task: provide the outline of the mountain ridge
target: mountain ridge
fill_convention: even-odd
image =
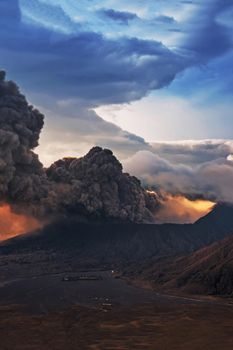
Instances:
[[[34,233],[14,238],[8,241],[0,243],[0,255],[38,251],[54,251],[60,254],[76,253],[85,260],[86,255],[92,256],[98,261],[104,261],[108,264],[133,261],[138,262],[145,259],[150,259],[155,257],[172,256],[189,253],[222,239],[233,232],[233,206],[225,205],[221,205],[221,211],[217,205],[211,213],[194,224],[186,224],[182,225],[172,224],[155,225],[151,224],[116,224],[110,223],[88,224],[82,224],[73,219],[61,220],[48,225]],[[220,228],[216,224],[216,217],[220,215],[219,221],[222,221],[222,215],[227,212],[228,221],[225,221],[225,225]]]

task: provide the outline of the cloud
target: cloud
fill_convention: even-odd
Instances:
[[[99,13],[110,19],[114,21],[121,22],[119,23],[128,25],[129,21],[133,20],[137,18],[137,15],[133,13],[129,12],[122,11],[118,11],[111,9],[103,9],[99,11]]]
[[[154,20],[156,22],[163,23],[172,24],[176,23],[175,19],[172,17],[170,16],[161,15],[154,17],[153,21]]]
[[[202,57],[197,61],[196,53],[209,58],[226,51],[232,47],[230,37],[227,29],[216,21],[216,16],[223,10],[216,0],[212,5],[209,1],[205,7],[201,6],[197,14],[190,22],[189,27],[195,27],[197,19],[199,20],[198,30],[188,32],[187,43],[180,43],[181,47],[184,47],[194,54],[185,56],[178,51],[172,50],[155,40],[143,40],[138,37],[126,36],[111,39],[101,34],[88,29],[88,24],[78,25],[74,18],[68,15],[62,2],[58,2],[59,6],[55,6],[55,2],[47,4],[43,1],[35,0],[29,2],[21,0],[22,21],[20,21],[18,9],[8,19],[10,22],[14,21],[14,27],[6,33],[3,26],[0,31],[1,57],[1,63],[28,91],[45,92],[51,95],[83,98],[90,104],[124,103],[133,101],[143,97],[153,90],[160,89],[168,85],[174,80],[178,73],[189,67],[203,62]],[[116,19],[129,20],[134,14],[127,11],[120,11],[112,9],[103,11]],[[13,7],[4,1],[5,15],[5,24],[7,16],[11,14]],[[155,17],[163,22],[173,20],[172,16],[160,14]],[[14,8],[19,9],[18,3],[14,0]],[[225,11],[230,5],[224,2]],[[20,70],[17,69],[19,60],[21,61]],[[30,73],[30,82],[26,78]],[[79,9],[83,10],[83,6],[79,5]],[[141,22],[139,26],[144,26]]]
[[[21,16],[29,25],[42,26],[46,28],[55,30],[62,33],[70,34],[78,31],[79,27],[78,23],[74,23],[70,17],[66,13],[61,6],[58,6],[41,2],[37,0],[29,0],[31,1],[24,0],[20,0],[21,8]]]
[[[212,94],[211,90],[218,86],[210,82],[207,86],[199,87],[198,92],[192,91],[182,98],[174,95],[167,91],[163,91],[154,93],[140,101],[137,101],[130,104],[101,106],[95,110],[101,117],[118,125],[122,128],[140,135],[147,140],[154,141],[186,140],[189,139],[193,140],[197,139],[232,139],[232,114],[233,102],[230,93],[231,90],[221,98],[216,97],[216,92]],[[183,89],[188,88],[187,85],[183,85]],[[198,80],[195,84],[198,89]],[[209,101],[205,103],[207,97]],[[182,86],[182,79],[180,83]]]
[[[63,107],[56,110],[50,110],[40,107],[40,110],[47,116],[42,134],[40,140],[40,145],[37,150],[43,163],[48,166],[53,162],[59,158],[67,156],[80,156],[85,154],[93,146],[99,145],[101,147],[113,149],[116,156],[122,159],[131,156],[142,149],[149,150],[152,148],[143,138],[123,130],[112,123],[106,122],[93,111],[84,108],[76,103],[69,107],[66,101],[62,101]]]
[[[43,100],[43,107],[51,112],[50,115],[57,115],[57,124],[63,125],[69,129],[68,123],[62,121],[71,116],[77,119],[76,131],[80,122],[79,143],[85,143],[89,136],[88,149],[91,142],[113,148],[116,153],[121,149],[121,155],[125,149],[124,157],[129,156],[133,148],[138,150],[140,144],[144,150],[145,143],[139,138],[103,121],[93,113],[89,112],[90,108],[105,104],[130,102],[141,98],[154,89],[158,89],[168,85],[175,77],[177,73],[183,70],[186,66],[185,60],[159,42],[126,37],[114,39],[107,38],[100,34],[85,30],[65,14],[63,7],[52,4],[47,5],[42,1],[24,2],[20,1],[22,14],[20,15],[18,3],[14,0],[14,6],[4,3],[6,17],[0,31],[0,65],[6,69],[10,77],[17,80],[28,95],[32,103],[39,106]],[[68,104],[76,99],[77,103],[65,109],[58,105],[58,101]],[[75,26],[75,32],[68,33]],[[95,131],[100,136],[93,137]],[[70,148],[68,142],[65,149]],[[51,127],[50,134],[54,134]],[[87,118],[86,123],[83,118]]]
[[[217,142],[207,141],[202,142],[184,143],[175,145],[173,144],[156,144],[154,150],[157,154],[150,151],[140,151],[124,162],[124,169],[139,177],[145,185],[164,190],[170,193],[175,194],[189,195],[196,197],[202,197],[213,200],[222,201],[233,202],[233,192],[232,188],[233,172],[233,164],[229,157],[232,153],[233,145],[233,141],[221,141]]]
[[[221,158],[226,159],[233,150],[233,141],[221,140],[200,140],[202,141],[194,140],[185,141],[169,142],[166,143],[162,142],[156,142],[151,144],[154,152],[161,157],[166,159],[173,163],[182,164],[193,166],[209,162],[214,161]]]
[[[140,40],[135,38],[114,40],[106,39],[99,34],[83,32],[74,37],[56,37],[53,32],[35,27],[29,28],[20,26],[15,34],[15,40],[10,42],[0,35],[1,51],[1,64],[8,69],[11,74],[18,77],[25,89],[39,93],[48,93],[51,97],[62,98],[81,98],[86,101],[86,105],[97,105],[111,103],[119,103],[128,102],[139,99],[152,90],[161,88],[167,85],[175,78],[176,74],[186,68],[186,62],[180,57],[158,42]],[[21,64],[19,72],[17,63],[20,59]],[[26,78],[30,73],[30,80]],[[12,54],[9,58],[9,49]]]
[[[85,142],[89,134],[88,129],[98,130],[100,123],[104,130],[108,130],[109,136],[98,140],[101,144],[109,143],[108,147],[127,148],[126,139],[130,139],[129,148],[133,142],[136,149],[140,145],[138,139],[118,130],[112,125],[100,122],[96,115],[88,113],[89,109],[104,105],[126,103],[141,99],[152,91],[166,87],[173,82],[180,73],[194,65],[199,65],[231,49],[231,39],[229,28],[218,20],[221,13],[230,10],[230,3],[224,0],[223,6],[216,0],[194,5],[183,4],[179,1],[156,2],[149,0],[143,3],[138,0],[130,4],[120,1],[111,1],[111,15],[128,21],[127,34],[118,21],[101,20],[98,11],[110,7],[109,1],[74,1],[54,0],[12,1],[0,0],[0,65],[7,70],[10,77],[17,80],[34,104],[40,105],[43,100],[44,107],[50,110],[50,114],[59,116],[60,120],[58,124],[65,125],[64,120],[69,116],[62,108],[58,109],[58,100],[68,104],[70,100],[78,100],[77,107],[81,106],[79,114],[73,105],[72,117],[76,113],[77,122],[84,125],[81,111],[87,119],[86,130],[79,134],[79,143]],[[166,42],[170,40],[169,28],[179,30],[168,46]],[[134,14],[138,16],[133,20],[128,19]],[[129,155],[128,149],[124,154]]]
[[[188,37],[184,46],[189,50],[193,51],[197,55],[197,59],[204,62],[224,54],[231,50],[233,46],[232,34],[225,24],[218,22],[218,17],[222,13],[226,11],[231,11],[233,7],[232,1],[226,0],[216,0],[212,1],[208,0],[202,5],[201,5],[196,14],[190,21],[188,27],[196,29],[191,33]]]

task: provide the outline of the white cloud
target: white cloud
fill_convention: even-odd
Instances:
[[[158,144],[154,151],[159,154],[148,151],[141,151],[124,161],[124,169],[142,180],[144,184],[154,187],[160,188],[170,193],[198,196],[203,196],[206,198],[222,201],[233,202],[233,166],[232,157],[233,141],[215,141],[191,142],[188,143]]]
[[[146,97],[139,101],[133,102],[129,104],[101,106],[96,109],[97,113],[103,118],[108,121],[114,122],[122,128],[139,135],[151,142],[155,141],[170,141],[186,139],[225,138],[231,139],[233,135],[232,130],[232,116],[233,102],[213,102],[207,106],[202,103],[202,97],[199,90],[199,94],[188,99],[181,97],[177,97],[158,92]]]

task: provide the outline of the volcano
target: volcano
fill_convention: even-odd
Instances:
[[[77,256],[79,262],[83,265],[91,260],[93,265],[124,265],[133,262],[139,265],[143,261],[166,256],[174,256],[191,252],[224,238],[233,232],[233,206],[228,204],[221,204],[216,206],[210,214],[193,224],[165,224],[161,225],[149,224],[117,223],[81,223],[77,220],[73,218],[59,220],[29,234],[17,237],[2,243],[0,247],[0,253],[5,254],[41,252],[46,255],[50,252],[54,252],[57,258],[63,261],[65,256],[77,262]],[[220,224],[224,221],[224,225]]]

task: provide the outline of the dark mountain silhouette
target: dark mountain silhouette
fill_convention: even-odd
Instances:
[[[42,229],[30,234],[15,238],[5,242],[0,245],[0,254],[31,253],[36,251],[47,252],[56,252],[57,256],[68,256],[77,257],[84,263],[88,257],[93,263],[114,265],[125,264],[132,262],[138,264],[142,261],[150,261],[157,257],[172,256],[189,253],[222,239],[233,232],[233,206],[220,204],[222,205],[215,207],[212,213],[201,219],[196,224],[184,225],[167,224],[161,225],[137,224],[114,224],[110,223],[96,224],[82,224],[73,219],[67,219],[58,221],[47,226]]]
[[[227,203],[218,203],[211,212],[197,221],[195,225],[203,229],[210,231],[215,231],[224,232],[228,230],[232,230],[233,212],[233,204]]]

